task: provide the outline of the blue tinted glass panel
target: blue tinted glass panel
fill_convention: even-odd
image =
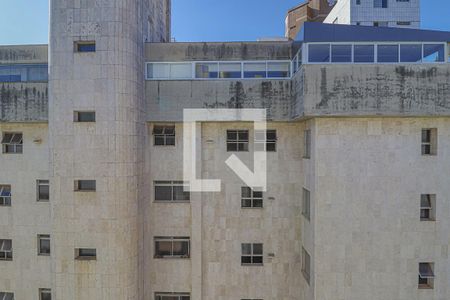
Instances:
[[[244,78],[266,78],[266,63],[264,62],[262,63],[244,63]]]
[[[352,52],[352,46],[350,45],[332,45],[331,54],[332,59],[330,60],[333,62],[351,62],[352,60],[352,56],[351,58]]]
[[[328,44],[324,44],[318,45],[314,44],[310,44],[308,50],[308,56],[309,62],[317,63],[324,62],[329,62],[330,60],[330,45]]]
[[[81,43],[77,44],[77,51],[80,52],[94,52],[96,51],[96,47],[95,43]]]
[[[357,63],[373,63],[374,61],[375,54],[374,49],[374,45],[355,45],[354,48],[354,62]]]
[[[404,44],[400,45],[400,61],[403,62],[420,62],[422,58],[422,45],[420,44]]]
[[[385,63],[395,63],[399,61],[398,45],[378,45],[378,62]]]
[[[445,60],[445,49],[444,45],[440,44],[424,44],[423,53],[423,61],[426,62],[444,62]]]

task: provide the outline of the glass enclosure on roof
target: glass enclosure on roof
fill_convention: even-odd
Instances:
[[[397,43],[392,42],[388,43],[308,43],[303,45],[307,52],[306,59],[307,63],[389,63],[445,63],[445,59],[446,47],[445,43]]]

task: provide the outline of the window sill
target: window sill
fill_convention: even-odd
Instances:
[[[190,259],[190,256],[154,256],[154,259],[165,259],[174,260],[179,259],[186,260]]]
[[[433,290],[434,288],[432,286],[426,285],[419,285],[418,288],[420,290]]]
[[[246,267],[261,267],[265,265],[263,263],[259,264],[245,264],[241,263],[241,266]]]
[[[432,219],[420,219],[421,222],[436,222],[436,220]]]
[[[38,256],[50,257],[51,255],[50,254],[38,253]]]
[[[96,190],[74,190],[74,192],[80,193],[78,192],[91,193],[96,192]]]
[[[36,202],[43,203],[48,203],[51,201],[49,200],[45,200],[37,199]]]
[[[243,207],[241,206],[242,209],[252,209],[250,210],[256,209],[254,210],[260,209],[264,209],[264,207]]]
[[[98,259],[95,257],[75,257],[75,260],[82,261],[93,261]]]
[[[190,203],[190,199],[189,201],[180,201],[164,200],[154,200],[153,203],[162,204],[188,204]]]

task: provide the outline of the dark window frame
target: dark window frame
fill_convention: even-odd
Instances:
[[[226,131],[226,144],[227,152],[248,152],[249,150],[249,130],[245,129],[230,129]],[[234,138],[230,138],[231,134],[236,136]]]
[[[154,259],[171,259],[175,258],[182,259],[190,259],[190,237],[181,237],[156,236],[154,239]],[[170,243],[170,247],[169,254],[163,254],[160,248],[161,247],[160,243]],[[179,248],[182,250],[187,250],[185,254],[176,254],[175,247],[176,243],[180,243],[181,247]],[[187,246],[187,248],[185,249],[184,248]]]

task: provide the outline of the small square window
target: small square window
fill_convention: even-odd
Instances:
[[[9,261],[13,260],[13,256],[12,241],[11,239],[0,239],[0,260],[4,260]]]
[[[4,292],[0,292],[0,300],[14,300],[14,293]]]
[[[190,258],[190,237],[154,237],[155,248],[155,252],[154,257],[157,258]]]
[[[0,185],[0,206],[11,206],[11,186],[9,185]]]
[[[46,288],[43,288],[39,289],[39,300],[51,300],[51,289]]]
[[[265,130],[267,131],[260,130],[256,130],[255,133],[255,139],[254,143],[255,151],[259,151],[276,152],[276,148],[277,136],[276,130]]]
[[[5,133],[3,134],[2,143],[3,153],[6,153],[19,154],[23,153],[23,140],[22,133]]]
[[[96,181],[94,180],[75,180],[74,185],[75,191],[96,191]]]
[[[241,264],[244,265],[255,265],[259,266],[263,265],[263,244],[261,243],[244,243],[242,244],[241,245]]]
[[[428,262],[420,262],[419,265],[418,287],[420,289],[433,289],[434,287],[434,281],[435,277],[434,272],[434,263]]]
[[[303,188],[302,209],[302,215],[308,220],[310,220],[310,191],[306,189]]]
[[[310,283],[311,269],[311,259],[309,254],[302,246],[302,273],[304,277],[308,284]]]
[[[437,155],[437,131],[436,127],[431,129],[422,129],[421,146],[422,155]]]
[[[96,249],[92,248],[78,248],[76,249],[75,250],[75,259],[80,260],[96,260]]]
[[[175,146],[175,126],[171,125],[171,126],[166,125],[162,126],[158,125],[153,126],[154,145],[157,146]]]
[[[79,42],[75,42],[75,52],[83,53],[86,52],[95,52],[96,50],[96,45],[95,41],[77,41]]]
[[[249,187],[242,187],[241,190],[241,207],[244,208],[262,208],[263,206],[263,192],[261,191],[254,190]]]
[[[96,120],[96,115],[94,111],[75,111],[74,114],[74,122],[95,122]]]
[[[42,202],[48,202],[49,200],[49,180],[37,180],[37,201]]]
[[[249,131],[247,130],[227,130],[227,151],[232,152],[239,152],[248,151],[249,137]]]
[[[50,254],[50,235],[38,235],[38,255],[41,256],[49,256]]]
[[[420,209],[420,220],[423,221],[434,221],[435,219],[436,209],[436,195],[428,194],[422,194],[421,196]]]

